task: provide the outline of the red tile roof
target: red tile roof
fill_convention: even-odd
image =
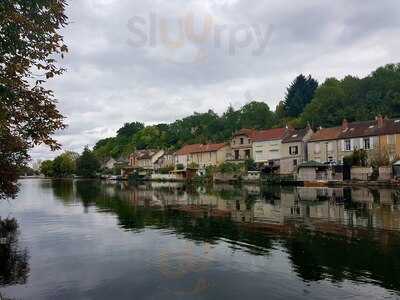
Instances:
[[[198,144],[186,145],[179,150],[174,154],[179,155],[186,155],[196,153],[209,152],[213,152],[217,151],[225,146],[225,143],[219,143],[217,144]]]
[[[235,135],[232,136],[236,136],[243,135],[247,136],[251,138],[255,135],[256,131],[256,129],[252,129],[244,128],[240,130],[233,134]]]
[[[275,140],[283,139],[285,135],[286,131],[286,128],[273,128],[275,129],[271,129],[265,130],[255,131],[254,135],[251,137],[253,141],[258,142],[264,141]]]
[[[332,128],[325,128],[321,129],[314,133],[311,137],[310,142],[316,141],[320,141],[333,140],[338,139],[342,131],[342,128],[340,127],[334,127]]]

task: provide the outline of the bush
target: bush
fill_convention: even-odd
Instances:
[[[217,167],[219,168],[216,170],[223,174],[237,174],[242,172],[243,170],[243,166],[244,165],[232,163],[226,162]]]
[[[398,160],[398,157],[396,156],[391,160],[390,154],[387,148],[383,149],[375,149],[371,154],[370,163],[373,168],[376,169],[383,166],[390,166],[392,162],[394,162]]]
[[[245,161],[245,167],[246,171],[255,171],[257,170],[257,166],[254,160],[250,158]]]
[[[199,169],[199,165],[196,163],[193,162],[188,165],[188,169]]]
[[[176,166],[176,170],[184,170],[184,165],[182,164],[177,164]]]
[[[368,153],[363,149],[357,149],[352,153],[354,154],[344,157],[343,160],[344,165],[350,166],[354,166],[365,167],[368,165]]]
[[[168,174],[175,169],[174,168],[173,166],[169,166],[169,167],[160,168],[159,171],[160,174]]]

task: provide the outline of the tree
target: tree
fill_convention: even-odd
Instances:
[[[271,128],[275,123],[275,118],[274,114],[266,103],[253,101],[245,105],[240,111],[240,124],[242,128],[251,128],[260,129]]]
[[[46,160],[42,162],[40,167],[40,171],[44,176],[48,177],[52,177],[53,175],[53,161],[51,160]]]
[[[64,69],[58,66],[56,59],[63,56],[68,50],[64,43],[63,38],[58,32],[61,28],[67,25],[67,18],[64,13],[66,4],[65,0],[2,0],[0,4],[0,141],[0,198],[9,197],[14,197],[17,190],[16,184],[18,168],[29,160],[28,150],[35,145],[44,144],[55,150],[60,146],[51,136],[56,130],[64,128],[63,117],[57,109],[55,100],[52,91],[43,87],[46,80],[63,73]]]
[[[284,102],[285,110],[287,117],[298,117],[302,113],[304,109],[311,101],[318,86],[318,82],[309,75],[307,78],[301,73],[291,84],[287,90],[286,96]]]
[[[134,122],[130,123],[125,123],[123,127],[120,128],[117,132],[117,136],[120,137],[124,136],[125,137],[131,137],[138,132],[144,128],[144,124],[139,122]]]
[[[257,166],[254,160],[250,158],[245,161],[245,167],[246,171],[255,171],[257,168]]]
[[[56,157],[53,162],[53,174],[55,177],[62,178],[69,177],[73,175],[76,169],[76,163],[73,156],[72,157],[71,153],[66,152]]]
[[[90,151],[88,147],[86,146],[81,156],[77,159],[76,164],[76,169],[77,175],[87,177],[95,177],[97,172],[100,168],[100,164],[94,154]]]
[[[330,78],[325,81],[325,83],[318,88],[312,101],[305,109],[304,113],[300,117],[302,126],[305,126],[308,122],[314,127],[318,126],[329,127],[336,126],[342,122],[343,118],[347,117],[350,121],[352,119],[344,114],[345,100],[346,95],[341,85],[340,81],[334,78]]]
[[[368,164],[368,154],[366,150],[362,149],[355,149],[352,154],[347,156],[343,158],[344,164],[345,165],[349,166],[366,167]]]

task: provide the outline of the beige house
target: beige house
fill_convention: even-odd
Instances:
[[[221,164],[227,160],[230,156],[231,152],[230,146],[221,142],[220,144],[199,144],[187,145],[185,146],[175,153],[175,166],[182,165],[185,169],[192,164],[197,165],[201,170],[208,166],[217,166]]]
[[[314,133],[309,126],[307,128],[296,130],[289,130],[285,136],[282,141],[281,151],[280,166],[280,174],[293,174],[296,170],[298,165],[308,160],[308,152],[307,143],[313,134]]]
[[[232,151],[230,156],[230,160],[241,161],[248,159],[253,158],[253,149],[252,145],[254,136],[256,132],[256,130],[252,129],[241,129],[240,131],[236,132],[233,136],[230,144],[231,150]]]
[[[129,167],[135,169],[142,169],[150,171],[153,171],[155,167],[155,164],[159,158],[161,158],[164,154],[164,150],[159,150],[150,149],[146,150],[139,150],[133,153],[129,156]]]
[[[326,128],[320,129],[316,132],[312,134],[310,139],[307,145],[308,159],[309,161],[313,161],[321,163],[330,162],[338,162],[339,160],[338,149],[339,137],[342,131],[342,127],[336,127],[332,128]]]
[[[170,151],[165,151],[162,156],[161,156],[155,161],[154,166],[155,171],[159,171],[161,169],[171,168],[174,167],[175,163],[175,159],[174,152]]]

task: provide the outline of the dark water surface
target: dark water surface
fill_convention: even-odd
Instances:
[[[159,183],[137,186],[90,181],[57,181],[37,180],[21,180],[21,191],[17,200],[0,202],[0,298],[23,299],[276,299],[400,299],[400,192],[395,190],[286,188],[272,187],[218,185],[213,187],[196,187]]]

